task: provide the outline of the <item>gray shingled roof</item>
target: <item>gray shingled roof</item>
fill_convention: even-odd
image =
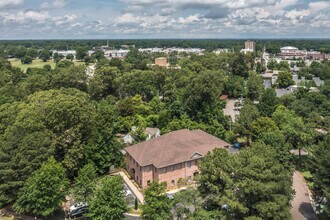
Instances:
[[[140,166],[146,166],[152,164],[158,168],[180,163],[191,160],[195,154],[205,156],[207,152],[211,151],[216,148],[221,148],[228,147],[230,144],[224,141],[201,130],[195,130],[191,131],[187,129],[175,131],[169,133],[135,145],[125,148],[125,151],[133,157],[137,161]]]

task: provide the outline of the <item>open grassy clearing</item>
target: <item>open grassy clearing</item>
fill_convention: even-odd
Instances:
[[[10,63],[11,61],[12,66],[20,68],[25,72],[26,72],[27,68],[43,68],[45,64],[46,65],[48,64],[54,69],[56,65],[56,63],[51,60],[44,62],[43,61],[38,59],[34,60],[33,61],[31,64],[22,64],[20,60],[18,59],[9,59]],[[85,65],[85,63],[84,62],[73,60],[75,61],[73,61],[75,65]]]

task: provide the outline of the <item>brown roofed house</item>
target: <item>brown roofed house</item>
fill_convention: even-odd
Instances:
[[[182,130],[174,131],[141,143],[125,148],[126,154],[126,169],[141,188],[145,189],[150,182],[157,180],[160,182],[166,182],[168,189],[177,186],[178,180],[181,178],[191,182],[195,174],[199,174],[198,162],[210,151],[216,148],[222,148],[229,147],[229,144],[224,141],[201,130],[192,130],[184,129]]]

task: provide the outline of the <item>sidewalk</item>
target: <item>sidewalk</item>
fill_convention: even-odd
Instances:
[[[142,194],[132,182],[123,171],[121,171],[117,173],[123,177],[123,179],[127,185],[139,201],[142,205],[144,202],[144,198]]]

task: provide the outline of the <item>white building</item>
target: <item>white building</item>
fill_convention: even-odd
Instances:
[[[254,50],[252,49],[241,49],[240,52],[245,54],[250,53],[254,53]]]
[[[299,50],[298,48],[290,46],[285,46],[287,47],[283,47],[279,50],[281,50],[280,57],[284,59],[301,58],[305,58],[307,54],[307,51],[303,50]]]
[[[218,55],[218,54],[222,53],[226,53],[230,52],[230,49],[224,48],[221,48],[214,50],[214,53]]]
[[[58,53],[59,55],[63,55],[65,57],[70,54],[72,54],[75,58],[76,56],[76,50],[59,50],[61,51],[56,50],[52,50],[52,54]]]
[[[105,57],[110,58],[119,58],[121,59],[126,57],[129,52],[129,50],[126,50],[121,49],[117,50],[110,50],[104,51],[104,53]]]

